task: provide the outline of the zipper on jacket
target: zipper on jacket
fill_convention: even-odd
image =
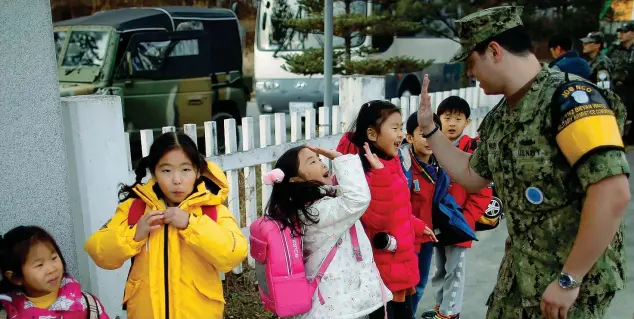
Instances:
[[[164,225],[164,277],[165,299],[165,319],[169,319],[169,292],[168,271],[169,262],[168,259],[168,225]]]

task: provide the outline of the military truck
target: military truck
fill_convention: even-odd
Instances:
[[[246,105],[250,90],[245,86],[242,71],[242,47],[237,16],[233,10],[190,7],[149,7],[145,8],[128,8],[99,12],[89,16],[59,22],[54,24],[54,36],[57,52],[60,96],[96,94],[117,94],[122,96],[124,125],[131,138],[133,160],[140,157],[140,129],[153,129],[157,136],[165,125],[180,127],[188,123],[197,124],[200,150],[204,150],[204,122],[212,120],[218,123],[218,142],[220,149],[224,149],[224,119],[235,118],[238,125],[246,113]]]

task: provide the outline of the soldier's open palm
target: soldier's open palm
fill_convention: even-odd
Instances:
[[[419,126],[426,128],[434,126],[433,117],[433,112],[431,104],[431,97],[428,92],[429,82],[430,82],[428,74],[425,74],[423,81],[418,109],[417,117]]]

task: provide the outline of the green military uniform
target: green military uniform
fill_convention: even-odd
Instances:
[[[541,298],[548,285],[557,279],[572,248],[579,227],[581,210],[588,186],[610,176],[631,173],[622,149],[615,148],[595,152],[572,167],[560,149],[554,135],[551,101],[559,86],[569,80],[582,81],[580,77],[570,75],[568,80],[564,73],[550,69],[544,64],[540,73],[514,96],[505,98],[488,113],[478,130],[481,140],[469,163],[480,176],[494,181],[499,196],[505,204],[510,242],[500,267],[497,283],[487,303],[489,307],[487,319],[542,318],[540,307]],[[568,318],[576,319],[602,318],[615,292],[624,288],[626,272],[625,268],[623,230],[622,226],[613,241],[584,279],[577,300],[569,312]],[[459,61],[467,58],[476,44],[504,31],[522,24],[520,19],[521,7],[498,7],[480,11],[457,21],[457,29],[463,45],[452,60]],[[614,93],[608,90],[602,93],[616,116],[619,130],[623,129],[625,114],[624,107]],[[572,97],[584,102],[584,92]],[[603,130],[603,127],[587,127],[587,130]],[[593,87],[587,82],[582,82],[585,89]]]
[[[614,90],[621,98],[629,113],[628,120],[634,120],[634,92],[632,89],[634,86],[634,45],[632,45],[628,48],[621,43],[617,43],[608,50],[608,57],[612,60],[613,66],[613,70],[612,79],[613,77]],[[626,23],[618,30],[621,31],[634,31],[634,20]],[[634,138],[634,132],[630,129],[629,139],[631,143]]]
[[[612,62],[605,54],[599,51],[597,55],[593,58],[588,58],[588,60],[591,70],[590,80],[598,86],[602,88],[608,89],[612,87],[611,78],[612,71],[613,67]],[[584,43],[595,43],[604,44],[604,35],[600,32],[591,32],[585,37],[580,40]]]

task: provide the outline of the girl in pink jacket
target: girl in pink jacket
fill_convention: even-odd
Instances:
[[[109,319],[102,305],[97,299],[88,293],[82,292],[80,284],[66,272],[66,265],[60,250],[53,237],[40,227],[32,226],[19,226],[6,233],[0,240],[0,270],[2,274],[2,280],[0,284],[0,318],[46,318],[83,319],[87,318],[98,319]]]

